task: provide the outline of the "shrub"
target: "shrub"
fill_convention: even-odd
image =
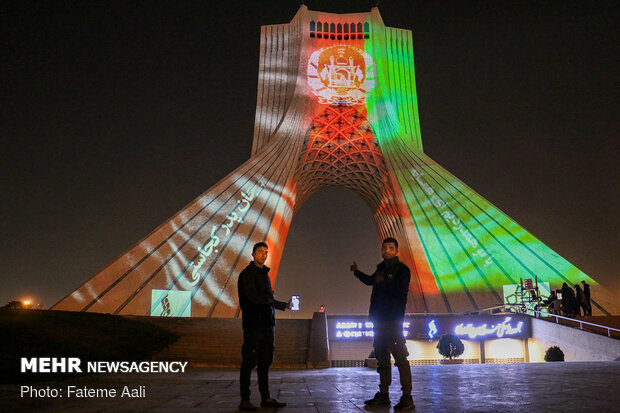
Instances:
[[[552,346],[547,349],[544,358],[544,360],[548,362],[557,361],[564,361],[564,354],[562,350],[557,346]]]
[[[460,356],[464,351],[464,345],[460,339],[460,338],[452,334],[443,334],[440,338],[437,347],[438,351],[443,357],[451,359]]]

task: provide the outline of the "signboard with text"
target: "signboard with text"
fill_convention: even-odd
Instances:
[[[531,323],[529,317],[515,314],[503,315],[441,315],[407,316],[403,323],[403,335],[408,339],[420,339],[435,340],[445,333],[451,333],[467,340],[483,340],[503,338],[531,338]],[[333,341],[348,340],[371,340],[374,336],[373,323],[364,316],[346,316],[330,316],[328,319],[329,339]]]

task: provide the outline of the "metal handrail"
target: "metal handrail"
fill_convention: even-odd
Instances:
[[[510,308],[514,309],[516,313],[522,313],[526,314],[530,311],[535,313],[537,319],[540,316],[550,316],[555,317],[556,324],[559,324],[559,319],[563,319],[575,323],[579,323],[579,329],[583,330],[583,324],[607,330],[608,337],[611,337],[611,331],[619,332],[620,334],[620,329],[618,329],[602,325],[579,320],[572,318],[546,312],[515,305],[510,304],[506,304],[498,307]]]

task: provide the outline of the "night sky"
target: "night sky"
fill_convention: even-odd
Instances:
[[[299,8],[298,0],[249,2],[178,1],[110,2],[4,2],[0,5],[1,159],[0,304],[29,297],[47,308],[69,293],[248,158],[252,144],[261,25],[288,23]],[[614,291],[619,291],[619,160],[620,8],[617,2],[527,1],[380,1],[379,8],[386,26],[413,30],[416,76],[423,144],[427,154],[580,269]],[[307,313],[324,303],[332,311],[366,312],[370,292],[347,271],[352,259],[369,272],[380,259],[378,240],[369,207],[354,192],[341,188],[327,188],[309,199],[292,222],[276,287],[276,297],[283,300],[293,293],[300,294]],[[376,1],[307,1],[309,9],[336,12],[369,11]]]

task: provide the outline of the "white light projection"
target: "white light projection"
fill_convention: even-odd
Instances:
[[[80,290],[77,290],[72,293],[72,297],[78,302],[80,303],[84,302],[84,298],[80,292],[78,291]]]
[[[235,222],[243,223],[243,219],[239,215],[246,212],[257,195],[254,192],[255,188],[251,188],[246,195],[245,191],[241,191],[241,199],[237,200],[237,207],[230,214],[226,216],[224,223],[219,226],[213,225],[211,231],[209,242],[204,246],[198,249],[198,253],[199,259],[191,262],[190,267],[191,271],[188,275],[189,279],[189,284],[193,286],[200,280],[200,269],[213,252],[218,253],[217,248],[220,242],[220,238],[216,234],[222,227],[225,231],[222,237],[224,241],[230,236],[231,230]]]
[[[249,253],[246,257],[239,254],[253,245],[250,241],[254,234],[267,237],[279,204],[283,196],[284,186],[270,184],[262,177],[257,181],[261,189],[257,194],[257,198],[264,202],[262,207],[250,208],[243,217],[251,228],[247,236],[236,236],[236,234],[227,241],[226,248],[235,251],[234,255],[221,256],[213,263],[211,268],[208,272],[220,274],[218,281],[212,276],[205,276],[204,281],[207,285],[207,291],[216,293],[215,303],[211,308],[211,314],[220,302],[228,306],[236,305],[236,301],[231,297],[236,294],[236,282],[231,282],[239,272],[234,271],[240,260],[250,259]],[[270,239],[259,238],[273,247],[276,247]],[[229,274],[222,278],[221,274]],[[230,261],[235,258],[234,262]]]
[[[183,231],[183,236],[195,250],[193,261],[186,260],[184,254],[175,254],[166,267],[168,290],[153,290],[150,315],[163,316],[188,316],[192,301],[202,305],[212,304],[212,300],[207,296],[207,292],[215,293],[220,291],[215,299],[231,307],[235,301],[221,289],[221,285],[209,273],[215,272],[223,266],[229,269],[233,267],[226,256],[221,256],[226,248],[234,251],[234,255],[238,256],[248,242],[244,236],[245,242],[234,239],[235,234],[246,220],[250,221],[259,220],[253,226],[269,227],[269,223],[264,223],[260,221],[261,214],[252,210],[251,206],[260,196],[264,190],[269,193],[268,182],[263,176],[259,176],[253,184],[250,180],[251,186],[248,190],[240,190],[235,204],[218,225],[212,225],[208,241],[202,245],[195,240],[192,236]],[[182,296],[183,300],[177,311],[163,312],[159,311],[153,312],[155,308],[161,308],[162,301],[169,297],[169,291],[180,291],[188,293]],[[218,216],[220,207],[228,203],[229,200],[219,205],[210,205],[206,208],[212,216]],[[190,231],[198,233],[210,220],[201,225],[197,225]],[[180,251],[179,247],[174,249]]]
[[[158,300],[158,304],[151,309],[150,316],[160,316],[167,317],[171,316],[182,317],[191,317],[191,307],[184,307],[184,304],[190,295],[190,291],[178,291],[174,290],[172,291],[152,289],[152,300],[155,301],[163,294],[163,298]]]
[[[193,216],[185,218],[188,223],[183,229],[178,228],[173,222],[176,237],[181,237],[181,246],[171,238],[167,243],[171,250],[176,252],[169,257],[165,266],[166,282],[168,289],[160,290],[158,295],[152,294],[151,309],[150,314],[152,314],[154,309],[166,295],[166,292],[176,290],[185,291],[190,290],[192,286],[188,281],[187,277],[182,276],[189,267],[188,258],[180,251],[186,243],[191,249],[198,250],[204,246],[194,237],[206,223],[200,225],[195,218],[199,218],[198,214]],[[210,205],[201,199],[198,203],[205,215],[214,216],[217,212],[216,205]],[[211,302],[206,296],[199,295],[197,301],[202,305],[206,305]],[[178,316],[172,312],[171,316]],[[192,292],[188,291],[190,297]]]
[[[92,286],[90,282],[85,285],[85,287],[90,297],[90,299],[94,299],[97,297],[97,293]],[[78,291],[80,290],[76,290],[73,294],[72,292],[72,297],[76,299],[79,302],[84,302],[85,300],[84,296]]]
[[[221,248],[221,252],[213,259],[211,264],[201,276],[200,281],[193,294],[193,301],[200,302],[200,296],[209,292],[215,295],[215,303],[210,310],[212,313],[219,302],[231,307],[236,302],[230,297],[237,288],[231,288],[230,280],[235,274],[233,270],[241,258],[240,253],[247,247],[252,234],[256,231],[260,234],[266,234],[270,226],[270,222],[266,217],[265,211],[275,208],[270,204],[282,198],[279,191],[280,185],[268,185],[268,181],[263,177],[259,177],[256,184],[259,190],[252,202],[260,199],[264,203],[262,207],[250,208],[244,207],[242,201],[236,203],[244,209],[242,220],[252,227],[248,236],[237,237],[237,232],[227,239]],[[235,253],[224,255],[224,249]],[[248,192],[248,194],[254,191],[254,186]],[[235,262],[230,261],[236,257]],[[185,304],[190,305],[189,301]]]
[[[343,104],[351,106],[364,104],[368,93],[374,88],[376,80],[375,67],[371,56],[360,49],[347,45],[337,45],[319,49],[311,54],[308,62],[307,73],[308,83],[314,93],[318,98],[318,102],[322,104]]]

